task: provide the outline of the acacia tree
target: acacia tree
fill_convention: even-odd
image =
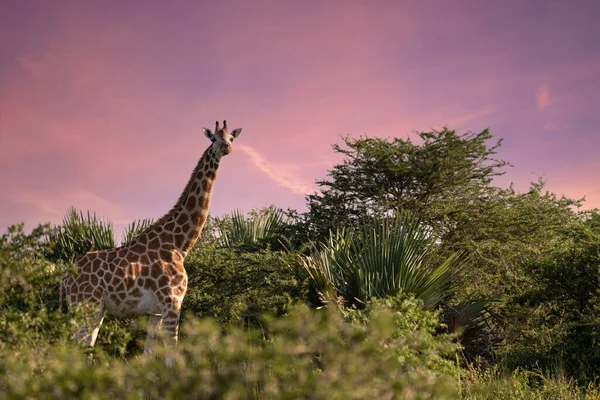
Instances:
[[[328,173],[331,179],[316,182],[321,187],[320,192],[307,197],[309,209],[307,217],[312,231],[324,236],[330,229],[349,224],[356,224],[366,215],[387,215],[404,209],[421,216],[440,231],[448,230],[453,215],[466,208],[473,199],[490,196],[490,184],[493,178],[504,173],[500,169],[509,164],[505,161],[495,159],[496,150],[501,144],[501,139],[489,148],[486,142],[493,138],[488,130],[460,135],[453,130],[445,128],[439,131],[417,133],[421,143],[414,143],[411,139],[395,138],[391,140],[365,137],[344,139],[345,148],[337,144],[333,145],[334,151],[343,155],[345,159]]]
[[[581,220],[571,206],[580,206],[581,202],[544,191],[543,180],[532,183],[529,191],[520,194],[513,187],[501,188],[494,185],[493,179],[502,174],[509,163],[495,157],[503,140],[496,140],[487,129],[479,133],[468,132],[461,134],[447,128],[437,131],[419,132],[415,141],[401,138],[386,139],[363,137],[356,139],[346,137],[341,145],[333,145],[334,151],[343,155],[343,161],[329,172],[329,179],[317,182],[321,191],[307,197],[308,210],[304,217],[311,238],[327,238],[330,230],[346,226],[357,227],[366,216],[389,216],[408,209],[433,229],[450,251],[467,251],[473,262],[470,279],[478,283],[465,288],[469,293],[477,295],[502,292],[513,284],[523,262],[551,250],[564,236],[569,228]]]

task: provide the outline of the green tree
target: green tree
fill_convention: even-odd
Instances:
[[[391,140],[365,137],[354,139],[346,137],[344,141],[345,148],[337,144],[333,146],[334,151],[343,155],[345,159],[329,172],[331,179],[316,182],[321,187],[320,192],[307,197],[309,210],[307,215],[311,229],[322,237],[327,235],[329,229],[350,224],[356,225],[366,215],[388,215],[400,210],[409,210],[420,216],[439,231],[448,231],[454,228],[452,216],[469,207],[474,199],[489,196],[490,184],[494,177],[503,174],[500,170],[507,162],[492,158],[501,144],[501,139],[489,148],[486,142],[493,138],[487,129],[477,134],[471,133],[461,135],[444,127],[441,131],[423,132],[417,133],[421,143],[415,143],[410,139],[395,138]]]
[[[307,197],[308,209],[303,221],[309,236],[326,239],[330,230],[345,226],[357,227],[364,216],[388,216],[406,210],[410,210],[437,233],[448,251],[466,251],[471,257],[473,267],[468,274],[471,284],[465,288],[465,296],[504,292],[509,289],[521,272],[518,266],[524,262],[549,251],[563,238],[570,226],[577,225],[579,218],[572,206],[581,206],[582,200],[575,200],[545,192],[543,180],[532,183],[530,190],[524,193],[517,192],[513,187],[503,188],[495,186],[493,181],[509,163],[494,158],[503,141],[494,141],[488,129],[478,133],[459,134],[444,127],[441,131],[418,132],[418,141],[400,138],[388,139],[374,138],[344,139],[345,148],[334,144],[334,150],[344,156],[344,160],[330,171],[330,179],[317,182],[321,191]]]
[[[388,139],[361,137],[357,139],[345,138],[342,145],[334,145],[334,151],[342,155],[344,159],[330,171],[328,179],[318,182],[321,191],[307,197],[308,209],[297,226],[304,227],[305,237],[326,240],[330,232],[340,227],[355,230],[366,216],[391,216],[409,209],[439,237],[441,248],[449,254],[465,251],[469,261],[449,303],[457,305],[444,313],[445,321],[463,320],[473,310],[476,322],[482,299],[492,300],[486,308],[496,318],[485,323],[488,334],[475,348],[489,355],[509,329],[530,330],[532,325],[508,326],[513,323],[511,306],[514,298],[523,294],[524,282],[532,282],[534,271],[529,266],[552,255],[558,246],[569,241],[569,232],[582,224],[582,214],[575,211],[584,202],[557,195],[546,190],[544,180],[532,182],[529,189],[521,194],[512,185],[504,189],[495,185],[494,178],[502,174],[509,163],[495,157],[503,141],[494,139],[488,130],[477,133],[459,134],[445,127],[438,131],[418,133],[415,140],[398,138]]]
[[[530,367],[538,365],[545,369],[551,369],[559,366],[567,375],[577,377],[581,383],[600,380],[600,213],[596,210],[586,214],[586,218],[577,226],[570,230],[567,239],[557,245],[553,252],[528,263],[522,268],[527,272],[518,281],[518,285],[521,289],[520,293],[509,300],[505,310],[505,317],[512,322],[506,325],[507,346],[503,350],[510,362]]]

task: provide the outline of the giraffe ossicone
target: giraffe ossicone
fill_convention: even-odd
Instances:
[[[241,132],[241,128],[229,132],[225,120],[221,128],[217,120],[214,132],[204,127],[203,132],[212,142],[202,155],[175,206],[167,213],[146,229],[127,245],[112,249],[89,252],[74,261],[76,272],[64,277],[61,284],[61,299],[64,292],[68,305],[84,303],[93,308],[95,313],[94,326],[82,327],[76,334],[77,339],[94,346],[105,312],[124,318],[150,314],[144,354],[152,354],[159,337],[163,337],[168,350],[176,346],[182,301],[186,293],[188,278],[184,266],[185,258],[200,235],[207,217],[214,184],[221,159],[232,151],[232,142]],[[172,360],[167,356],[167,365]]]

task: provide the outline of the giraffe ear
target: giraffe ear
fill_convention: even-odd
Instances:
[[[210,129],[206,128],[202,128],[203,130],[204,135],[211,140],[213,139],[213,133]]]
[[[231,134],[234,138],[238,138],[236,137],[241,133],[242,129],[243,128],[239,128],[234,130],[231,132]]]

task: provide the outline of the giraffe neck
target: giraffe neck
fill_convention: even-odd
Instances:
[[[136,241],[148,242],[157,237],[160,241],[160,248],[170,248],[181,251],[184,256],[190,251],[200,234],[207,219],[214,182],[216,178],[221,156],[210,146],[204,153],[194,170],[185,188],[174,207],[166,214],[149,227]]]

